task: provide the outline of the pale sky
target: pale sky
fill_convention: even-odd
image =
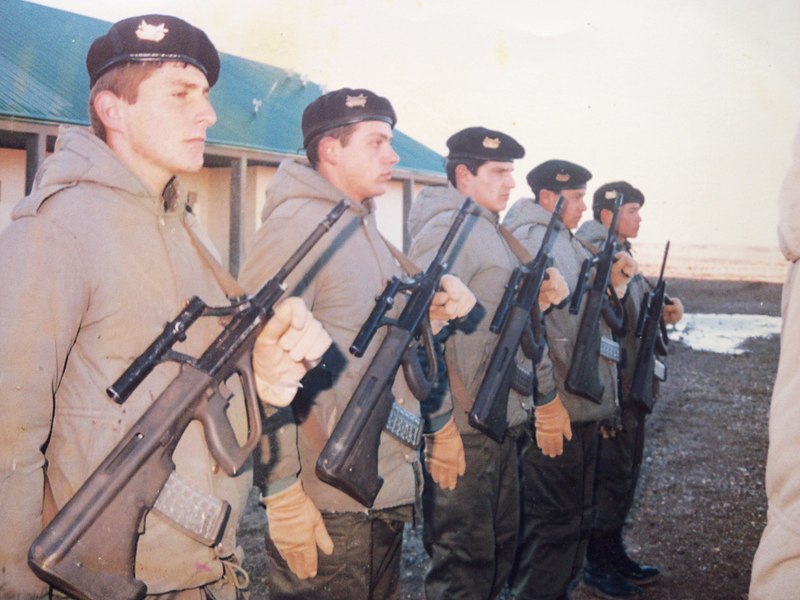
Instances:
[[[221,51],[289,69],[331,90],[341,87],[367,87],[390,99],[398,114],[398,129],[444,155],[447,136],[467,126],[480,125],[508,132],[526,147],[526,157],[515,164],[517,184],[514,197],[530,196],[524,174],[545,159],[562,158],[583,164],[594,173],[588,192],[609,181],[624,179],[640,188],[646,196],[639,241],[776,246],[776,196],[789,163],[792,138],[800,120],[800,4],[795,0],[565,0],[556,3],[538,0],[232,0],[203,2],[196,0],[42,0],[38,3],[111,21],[152,11],[179,16],[204,29]]]

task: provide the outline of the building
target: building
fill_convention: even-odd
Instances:
[[[324,92],[320,86],[293,73],[269,65],[222,53],[220,78],[210,93],[219,121],[209,130],[204,167],[200,173],[180,177],[195,211],[232,273],[238,273],[257,226],[266,186],[283,158],[304,155],[300,123],[304,107]],[[0,5],[0,230],[8,224],[13,206],[29,191],[38,166],[53,149],[60,125],[88,126],[89,82],[85,67],[85,56],[92,41],[107,30],[111,23],[21,0],[1,0]],[[390,241],[403,248],[409,242],[404,219],[420,186],[445,182],[442,156],[396,130],[394,146],[400,156],[388,193],[380,199],[379,226]]]

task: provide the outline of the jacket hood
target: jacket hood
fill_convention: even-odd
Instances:
[[[466,197],[451,185],[446,186],[429,186],[422,189],[415,199],[409,212],[408,223],[409,232],[412,238],[420,234],[425,225],[441,214],[461,209]],[[493,223],[498,223],[498,215],[474,203],[470,213],[486,217]]]
[[[346,197],[344,193],[329,182],[312,167],[293,159],[286,159],[281,162],[277,171],[268,184],[265,195],[266,200],[261,213],[262,222],[266,221],[273,212],[287,200],[300,198],[307,199],[320,200],[334,204]],[[362,202],[356,202],[351,200],[349,210],[361,216],[374,212],[374,199],[368,199]]]
[[[594,219],[585,222],[580,226],[575,235],[581,240],[595,247],[599,250],[603,245],[608,235],[608,229],[600,222]]]
[[[504,226],[512,232],[522,226],[534,224],[542,224],[546,226],[550,221],[551,217],[551,213],[549,212],[531,198],[520,198],[509,209],[503,221]]]
[[[56,152],[45,162],[36,179],[36,188],[78,181],[96,183],[114,189],[122,189],[129,193],[148,196],[159,195],[162,190],[152,190],[125,165],[107,144],[87,129],[79,127],[66,127],[60,132],[56,145]]]
[[[12,214],[15,218],[36,211],[44,200],[58,191],[82,183],[97,184],[101,186],[122,191],[127,194],[151,199],[160,195],[161,190],[153,191],[126,166],[106,144],[85,127],[61,127],[56,143],[55,152],[44,161],[36,176],[31,194],[21,200]]]

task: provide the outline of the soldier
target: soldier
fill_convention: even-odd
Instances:
[[[583,574],[584,583],[590,588],[613,598],[637,597],[642,592],[637,586],[652,583],[660,573],[656,567],[639,565],[628,556],[622,540],[622,530],[634,498],[643,453],[645,429],[644,424],[645,408],[629,397],[640,341],[635,335],[643,298],[651,289],[646,279],[639,273],[632,278],[623,302],[625,309],[625,332],[618,338],[627,358],[624,367],[619,370],[619,394],[620,412],[612,420],[601,422],[594,496],[594,517]],[[637,237],[641,221],[640,210],[644,203],[644,194],[625,181],[606,184],[598,188],[593,195],[593,220],[585,222],[575,234],[594,255],[598,252],[607,235],[613,216],[612,208],[618,196],[623,194],[616,234],[619,244],[628,252],[632,251],[630,240]],[[664,323],[669,324],[679,321],[682,315],[682,304],[679,299],[673,297],[663,310]],[[654,385],[653,394],[657,396],[658,380],[653,378]]]
[[[592,494],[597,442],[597,422],[613,415],[616,405],[616,364],[611,358],[601,357],[598,372],[604,388],[602,402],[598,404],[567,391],[565,383],[583,311],[574,316],[565,307],[552,309],[545,316],[549,357],[553,369],[546,369],[546,361],[537,369],[538,383],[535,413],[536,435],[563,443],[563,452],[548,454],[542,444],[528,453],[523,466],[524,477],[522,531],[517,561],[511,584],[513,597],[521,599],[565,599],[570,584],[580,571],[591,526]],[[591,255],[571,234],[586,208],[584,198],[591,173],[579,165],[564,160],[548,160],[527,173],[527,181],[535,197],[517,200],[506,215],[505,224],[530,252],[535,252],[541,243],[547,223],[560,195],[566,199],[561,214],[563,225],[553,247],[554,266],[562,273],[570,290],[574,290],[582,263]],[[622,295],[636,264],[629,255],[620,252],[611,273],[611,283]],[[601,321],[600,328],[603,337],[611,338],[610,328]]]
[[[450,186],[425,188],[419,193],[408,217],[413,240],[409,256],[425,265],[437,251],[438,244],[466,196],[477,204],[466,220],[450,260],[452,269],[478,296],[478,306],[465,323],[452,327],[444,348],[450,384],[428,402],[426,417],[430,428],[439,431],[426,435],[426,468],[423,501],[425,546],[432,562],[424,584],[428,598],[494,598],[500,593],[512,566],[518,529],[519,455],[531,442],[525,427],[532,407],[532,396],[511,391],[508,398],[507,428],[501,444],[469,425],[468,416],[498,337],[488,327],[503,295],[505,286],[519,261],[499,230],[499,213],[506,208],[513,184],[513,161],[524,156],[524,148],[509,135],[481,127],[469,127],[448,138],[447,174]],[[552,267],[539,295],[544,309],[563,300],[567,295],[565,282]],[[530,373],[532,366],[520,354],[522,366]]]
[[[175,363],[159,365],[121,406],[110,400],[105,391],[183,307],[193,294],[212,305],[228,305],[225,290],[235,283],[195,238],[195,223],[177,192],[176,174],[201,170],[206,134],[217,118],[207,96],[218,77],[220,63],[216,49],[203,32],[178,18],[159,15],[145,15],[119,21],[92,44],[86,59],[91,88],[89,109],[93,132],[76,126],[61,132],[54,152],[39,169],[32,192],[16,206],[12,223],[0,236],[0,410],[3,415],[0,431],[0,597],[33,599],[48,594],[48,585],[37,579],[27,565],[28,547],[50,517],[64,505],[179,371]],[[176,469],[196,495],[227,501],[233,509],[221,542],[213,548],[196,541],[165,514],[149,511],[136,550],[135,576],[145,582],[149,593],[183,599],[238,598],[245,584],[235,532],[253,481],[249,465],[233,478],[221,472],[207,448],[201,424],[195,421],[187,427],[173,455]],[[287,373],[302,377],[308,363],[319,358],[331,341],[296,297],[281,304],[260,338],[262,352],[256,352],[254,368],[263,400],[287,403],[295,392],[273,394],[265,383],[282,381],[292,390]],[[221,331],[217,319],[199,319],[179,349],[197,357]],[[232,400],[227,414],[238,434],[246,434],[247,422],[240,396]],[[183,494],[175,507],[179,515],[196,514],[196,505]]]
[[[306,379],[292,410],[274,418],[269,435],[272,458],[262,482],[269,527],[267,542],[269,598],[336,599],[399,598],[399,571],[404,523],[411,520],[421,477],[416,449],[410,438],[403,441],[382,432],[377,469],[384,482],[371,510],[343,492],[317,479],[314,464],[386,332],[382,328],[360,359],[346,351],[373,308],[374,300],[391,277],[402,274],[375,223],[375,198],[385,193],[398,157],[391,145],[396,116],[389,101],[368,90],[344,88],[321,96],[305,109],[301,123],[309,165],[293,159],[284,161],[268,187],[259,231],[241,277],[246,288],[255,289],[293,250],[291,242],[306,224],[318,222],[340,198],[347,197],[353,205],[303,261],[308,275],[288,280],[289,289],[298,292],[315,311],[335,342],[314,376]],[[474,297],[457,278],[447,274],[429,312],[432,321],[466,315],[474,303]],[[419,407],[400,371],[392,388],[396,402],[412,413],[419,427]],[[389,313],[396,317],[402,307],[395,306]]]

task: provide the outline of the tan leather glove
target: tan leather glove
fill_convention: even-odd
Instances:
[[[570,418],[558,394],[554,400],[544,405],[535,407],[535,424],[537,445],[546,456],[555,457],[563,453],[563,437],[570,441],[572,437]]]
[[[543,280],[540,290],[538,300],[540,312],[545,312],[552,305],[559,305],[569,294],[569,289],[565,280],[556,267],[550,267],[545,270],[549,278]]]
[[[300,381],[307,371],[315,366],[331,343],[331,338],[306,307],[302,299],[295,297],[291,297],[282,301],[276,306],[273,317],[269,320],[257,339],[253,351],[253,367],[259,396],[264,402],[277,406],[286,406],[291,402],[300,386]]]
[[[446,273],[440,280],[440,290],[434,294],[429,310],[429,316],[433,333],[438,333],[447,323],[451,319],[463,317],[471,311],[476,302],[475,294],[457,277]]]
[[[316,576],[318,564],[317,548],[327,555],[331,554],[334,546],[326,528],[320,512],[304,491],[301,482],[297,481],[285,490],[265,498],[270,537],[293,573],[301,580]]]
[[[434,482],[444,489],[451,490],[455,489],[458,477],[464,475],[466,464],[462,439],[452,417],[439,431],[425,436],[425,457],[426,467]]]
[[[638,273],[639,269],[638,264],[629,253],[622,251],[615,254],[615,261],[612,266],[610,276],[611,284],[618,298],[624,298],[628,284],[634,275]]]
[[[671,298],[672,304],[664,304],[663,311],[663,316],[665,324],[670,325],[678,322],[682,319],[684,312],[683,304],[679,298]]]

